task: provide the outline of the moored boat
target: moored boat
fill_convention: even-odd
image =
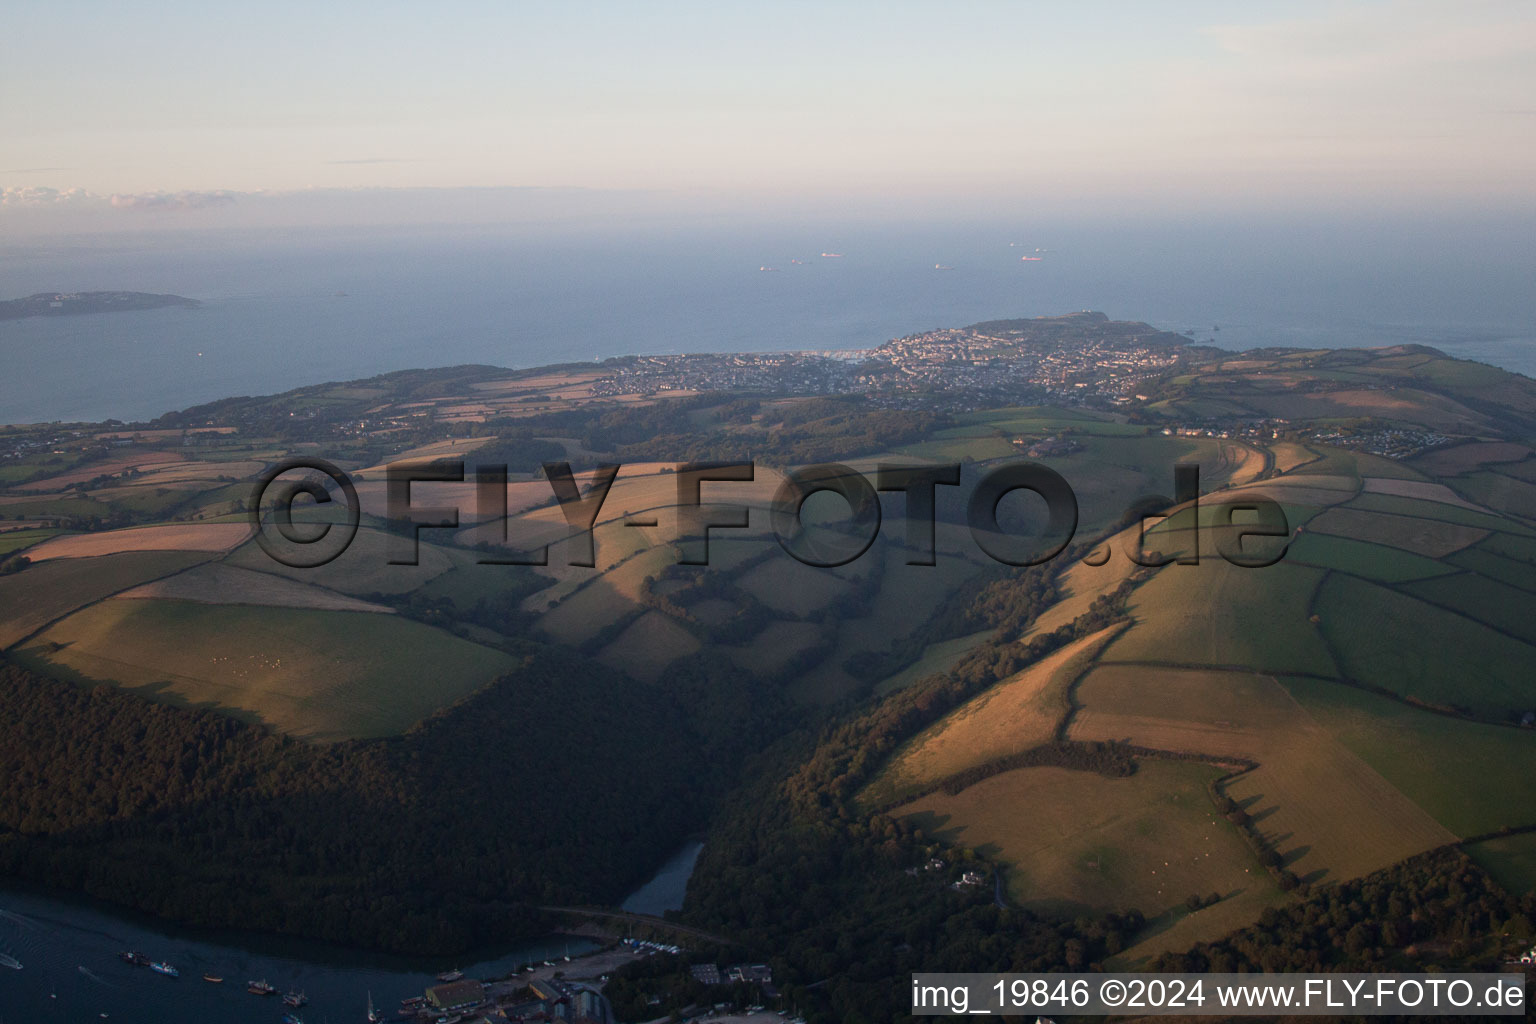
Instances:
[[[149,965],[151,970],[159,974],[169,977],[175,978],[179,977],[179,970],[168,963],[163,961],[154,962]]]
[[[263,996],[270,996],[276,994],[276,988],[266,981],[263,980],[259,981],[248,981],[247,986],[247,990],[252,994]]]
[[[290,991],[283,996],[282,1002],[287,1006],[294,1008],[300,1008],[307,1004],[307,996],[302,992]]]
[[[456,982],[464,978],[463,970],[455,969],[439,973],[436,977],[439,982],[446,983]]]
[[[203,974],[203,981],[216,984],[221,984],[224,980],[221,976],[217,976],[212,974]]]
[[[135,966],[149,966],[151,961],[145,954],[135,951],[123,951],[118,954],[120,959],[126,963]]]

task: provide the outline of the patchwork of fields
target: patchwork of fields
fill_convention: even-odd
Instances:
[[[750,528],[712,530],[708,568],[680,566],[676,475],[651,457],[624,465],[596,521],[595,567],[571,566],[570,527],[543,480],[521,472],[507,486],[508,524],[479,522],[474,483],[420,484],[415,503],[458,505],[463,530],[422,530],[413,565],[390,564],[413,545],[387,514],[379,451],[354,452],[365,519],[347,553],[319,569],[283,567],[251,540],[243,502],[252,478],[286,449],[226,437],[205,452],[167,437],[165,448],[85,464],[47,463],[0,497],[0,510],[19,526],[0,534],[0,559],[27,558],[0,579],[0,647],[19,662],[83,685],[118,685],[170,704],[213,709],[315,742],[396,735],[519,668],[524,643],[574,647],[648,693],[706,654],[801,715],[909,694],[987,644],[1043,642],[1123,592],[1125,621],[1092,626],[891,746],[859,798],[864,808],[891,807],[936,839],[976,850],[1002,867],[1010,899],[1039,912],[1066,915],[1139,907],[1150,920],[1124,964],[1225,934],[1289,899],[1285,887],[1349,880],[1445,844],[1536,824],[1536,731],[1518,724],[1536,703],[1536,459],[1516,442],[1476,440],[1401,459],[1292,438],[1185,436],[1115,413],[1027,407],[955,414],[929,435],[848,459],[866,473],[883,461],[965,461],[967,480],[1039,442],[1079,498],[1078,548],[1060,568],[1055,600],[1017,636],[999,636],[958,614],[983,584],[1003,577],[950,508],[937,527],[937,565],[911,565],[900,496],[887,495],[881,538],[856,562],[834,569],[807,567],[786,555],[769,531],[768,506],[784,474],[761,464],[753,482],[706,484],[706,512],[725,503],[750,507]],[[1287,395],[1285,366],[1248,395],[1191,392],[1148,405],[1148,418],[1247,413],[1337,417],[1347,407],[1388,418],[1416,402],[1430,425],[1486,418],[1466,404],[1423,391],[1388,395],[1339,370],[1335,391]],[[475,436],[410,443],[412,457],[458,456],[488,444],[481,422],[591,398],[588,372],[474,384],[442,410]],[[1201,505],[1148,523],[1143,548],[1166,555],[1199,554],[1198,565],[1137,566],[1129,559],[1131,503],[1172,490],[1175,464],[1201,465]],[[1262,497],[1278,502],[1287,518],[1283,536],[1243,542],[1288,546],[1278,565],[1242,569],[1219,554],[1244,528],[1223,509]],[[975,770],[1044,746],[1129,751],[1136,770],[1123,777],[1051,763],[982,775]],[[1478,840],[1468,851],[1508,885],[1536,885],[1536,839],[1520,833]],[[484,565],[481,558],[550,544],[547,566]],[[539,435],[577,459],[590,454],[577,439]],[[787,416],[796,403],[784,399],[753,415]],[[981,781],[944,787],[966,771]]]
[[[1074,563],[1060,576],[1062,599],[1035,622],[1028,636],[1042,636],[1084,614],[1096,597],[1131,581],[1130,626],[1113,638],[1078,642],[986,690],[895,751],[863,797],[871,805],[925,792],[897,810],[934,835],[985,851],[1006,866],[1013,897],[1072,912],[1137,905],[1153,919],[1139,944],[1116,959],[1127,966],[1222,935],[1287,898],[1253,851],[1272,850],[1280,872],[1312,885],[1355,878],[1460,839],[1536,824],[1536,731],[1517,727],[1522,713],[1535,708],[1536,545],[1528,524],[1403,468],[1382,476],[1379,459],[1294,446],[1273,453],[1293,473],[1245,485],[1282,502],[1293,527],[1285,558],[1275,567],[1242,570],[1219,559],[1212,495],[1200,505],[1199,564],[1137,571],[1120,554],[1132,531],[1113,538],[1105,564]],[[931,792],[946,775],[1049,741],[1058,722],[1072,742],[1127,745],[1140,752],[1131,780],[1060,768],[1022,768],[985,778],[957,792]],[[1155,843],[1186,809],[1166,806],[1176,796],[1198,809],[1220,862],[1207,876],[1231,886],[1222,901],[1191,914],[1182,904],[1191,878],[1164,889],[1180,862],[1158,854]],[[1509,885],[1531,885],[1536,843],[1524,833],[1475,843],[1469,850]],[[1148,527],[1146,548],[1172,555],[1194,550],[1191,516],[1183,512]],[[1186,836],[1168,839],[1170,850],[1200,849]],[[1218,814],[1217,797],[1232,801],[1233,815]],[[1241,500],[1241,487],[1219,494],[1220,501]],[[1484,453],[1468,453],[1468,466],[1485,465]],[[1157,807],[1155,828],[1137,813]],[[1485,454],[1503,459],[1518,453],[1502,447]]]

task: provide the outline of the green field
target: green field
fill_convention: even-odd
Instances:
[[[116,509],[125,509],[141,517],[168,518],[171,512],[197,496],[197,490],[180,487],[154,486],[147,485],[117,487],[90,492],[92,498]],[[247,497],[250,489],[247,484],[246,491]]]
[[[41,541],[60,534],[61,530],[48,528],[22,529],[0,532],[0,557],[6,556],[26,548]]]
[[[1536,484],[1536,458],[1528,458],[1520,462],[1500,464],[1499,471],[1505,475]]]
[[[1323,575],[1322,571],[1286,562],[1262,568],[1239,568],[1217,558],[1203,558],[1199,565],[1168,565],[1131,595],[1129,606],[1135,625],[1104,652],[1104,660],[1135,662],[1239,667],[1261,672],[1298,672],[1331,675],[1337,670],[1322,638],[1309,620],[1311,597]]]
[[[1328,510],[1308,524],[1308,531],[1392,547],[1432,559],[1438,559],[1476,543],[1489,535],[1485,530],[1461,524],[1363,510],[1351,507],[1336,507]]]
[[[644,682],[655,682],[661,678],[668,664],[699,649],[700,643],[689,631],[659,611],[648,611],[625,629],[617,638],[602,649],[597,656],[599,661]]]
[[[1134,776],[1115,778],[1051,767],[1018,769],[986,779],[952,797],[938,792],[903,807],[915,826],[954,845],[972,848],[1007,865],[1006,883],[1010,896],[1028,909],[1067,916],[1139,907],[1149,918],[1180,914],[1187,895],[1219,893],[1224,901],[1200,913],[1196,938],[1215,938],[1256,918],[1278,895],[1269,876],[1232,825],[1216,815],[1206,787],[1222,769],[1186,762],[1143,760]]]
[[[1316,462],[1308,466],[1308,472],[1335,473],[1360,477],[1382,477],[1392,479],[1426,480],[1424,474],[1398,461],[1364,452],[1319,447],[1322,457]]]
[[[983,570],[978,563],[955,553],[951,545],[959,528],[940,526],[936,566],[906,565],[907,551],[893,544],[876,544],[855,566],[868,562],[872,571],[878,559],[883,561],[882,576],[864,613],[839,621],[834,656],[790,684],[790,694],[800,701],[821,704],[850,695],[862,685],[839,667],[849,657],[862,652],[884,654],[891,651],[899,641],[918,632],[962,584]]]
[[[853,590],[849,582],[823,568],[805,565],[781,551],[750,571],[739,581],[739,585],[759,601],[773,610],[787,615],[804,616],[824,607]]]
[[[1536,538],[1518,535],[1513,533],[1493,533],[1477,547],[1519,562],[1523,562],[1536,568]]]
[[[821,641],[824,627],[812,623],[779,621],[770,623],[748,643],[739,647],[724,647],[720,649],[746,672],[756,675],[772,675],[780,672],[792,658],[813,647]]]
[[[1468,854],[1511,893],[1536,891],[1536,833],[1524,833],[1519,835],[1495,838],[1470,845],[1467,849]]]
[[[0,504],[0,513],[12,518],[39,518],[46,519],[56,517],[104,517],[111,513],[111,507],[82,495],[65,497],[45,496],[8,498]]]
[[[1331,448],[1326,445],[1316,445],[1317,460],[1307,465],[1307,473],[1330,474],[1334,476],[1345,476],[1357,479],[1362,476],[1370,476],[1370,473],[1362,473],[1359,469],[1359,453],[1338,448]]]
[[[1450,608],[1529,643],[1536,643],[1536,594],[1472,573],[1463,573],[1406,584],[1400,589],[1426,601]]]
[[[1310,449],[1302,445],[1289,442],[1276,442],[1268,446],[1274,458],[1274,468],[1277,473],[1287,473],[1318,460],[1318,455]]]
[[[1227,783],[1225,792],[1252,816],[1259,830],[1297,876],[1313,881],[1351,879],[1452,840],[1454,836],[1318,723],[1271,676],[1246,673],[1103,664],[1083,680],[1076,693],[1082,709],[1075,717],[1069,734],[1073,739],[1128,742],[1139,746],[1218,759],[1242,758],[1258,765]]]
[[[321,741],[397,734],[441,707],[468,695],[515,666],[512,657],[456,638],[440,630],[389,615],[160,600],[111,600],[97,603],[59,622],[19,651],[18,658],[43,672],[85,682],[112,682],[174,704],[212,708],[304,738]]]
[[[1336,738],[1453,833],[1462,836],[1478,835],[1508,825],[1536,824],[1536,776],[1530,769],[1536,762],[1536,731],[1474,723],[1424,711],[1354,688],[1312,680],[1283,678],[1286,689]]]
[[[413,592],[427,599],[447,598],[463,609],[473,608],[480,601],[494,604],[517,603],[550,586],[551,580],[527,566],[483,565],[467,562],[436,576]]]
[[[1335,570],[1381,582],[1399,582],[1417,580],[1453,573],[1454,569],[1434,560],[1397,548],[1315,532],[1304,532],[1292,542],[1285,556],[1288,562]]]
[[[1349,502],[1347,508],[1389,513],[1469,526],[1481,529],[1507,532],[1528,536],[1532,532],[1527,528],[1506,518],[1442,502],[1375,493],[1363,493]]]
[[[570,579],[583,581],[538,619],[538,628],[561,643],[575,644],[591,638],[608,625],[639,608],[645,577],[659,576],[663,569],[675,561],[675,555],[667,548],[652,548],[599,575],[594,575],[594,570],[579,570]],[[528,601],[529,606],[541,604],[550,596],[558,594],[558,587],[546,592],[536,592]]]
[[[1445,560],[1454,565],[1531,593],[1536,593],[1536,566],[1499,555],[1478,545],[1453,554]]]
[[[1455,485],[1457,490],[1473,501],[1501,511],[1528,517],[1536,513],[1536,484],[1491,471],[1480,471],[1455,479]]]
[[[198,552],[144,551],[119,553],[90,558],[53,559],[31,565],[22,572],[0,577],[0,649],[10,647],[57,619],[110,595],[209,560],[210,554]]]
[[[276,561],[252,540],[227,556],[228,563],[239,567],[280,574],[299,581],[354,595],[364,596],[376,593],[401,594],[413,590],[452,567],[472,561],[474,556],[468,552],[444,549],[424,540],[419,544],[418,565],[392,565],[390,560],[402,538],[366,526],[360,528],[345,552],[328,564],[313,568],[291,568]],[[430,538],[432,531],[424,531],[424,537]]]
[[[1133,437],[1075,437],[1083,450],[1045,461],[1072,486],[1079,504],[1080,532],[1088,534],[1116,524],[1130,504],[1149,495],[1172,496],[1174,464],[1197,461],[1208,471],[1202,475],[1202,487],[1208,489],[1215,481],[1209,471],[1216,458],[1220,442],[1204,438],[1180,438],[1157,435]]]
[[[1119,422],[1110,415],[1086,410],[1044,406],[1030,406],[961,413],[953,417],[960,426],[934,432],[934,438],[973,436],[1000,431],[1009,436],[1041,437],[1061,434],[1111,436],[1144,436],[1148,431],[1148,427]]]
[[[1347,678],[1432,704],[1467,707],[1480,716],[1503,720],[1512,709],[1536,706],[1536,678],[1531,671],[1536,649],[1473,621],[1399,593],[1352,578],[1330,575],[1320,592],[1315,606],[1321,629]],[[1475,652],[1475,660],[1469,663],[1469,652]]]
[[[959,436],[917,443],[901,447],[898,452],[901,456],[943,462],[958,462],[968,457],[977,461],[1008,458],[1017,455],[1019,451],[1009,440],[989,433],[981,436]]]

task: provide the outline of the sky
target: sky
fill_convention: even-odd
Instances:
[[[439,3],[55,3],[8,6],[0,39],[0,225],[37,228],[89,218],[182,223],[236,217],[235,208],[379,215],[383,196],[435,196],[442,209],[491,190],[539,190],[540,204],[583,189],[687,202],[867,203],[888,210],[970,206],[1028,196],[1069,204],[1529,203],[1536,174],[1536,4],[1520,2],[1074,3]]]

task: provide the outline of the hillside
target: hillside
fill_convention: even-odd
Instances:
[[[458,949],[480,925],[472,897],[430,900],[491,864],[508,935],[538,927],[538,901],[611,902],[683,833],[711,830],[685,915],[779,958],[785,976],[806,985],[826,973],[821,939],[791,940],[808,884],[832,920],[871,912],[872,940],[900,947],[920,921],[998,916],[1049,963],[1066,941],[1082,943],[1081,959],[1144,967],[1420,859],[1460,850],[1516,895],[1532,890],[1536,658],[1536,381],[1424,349],[1217,352],[1139,324],[1081,315],[992,322],[900,339],[851,361],[787,354],[651,357],[516,372],[481,366],[415,371],[214,403],[144,424],[12,427],[0,441],[0,634],[13,683],[9,763],[32,773],[0,798],[0,866],[183,919],[226,924],[218,899],[174,899],[176,886],[214,897],[237,884],[184,852],[237,849],[278,885],[283,855],[234,824],[253,812],[278,836],[302,835],[318,871],[391,871],[426,902],[350,913],[370,945]],[[959,465],[959,485],[938,487],[931,565],[900,491],[881,493],[882,525],[866,552],[832,569],[800,564],[775,539],[769,510],[790,471],[829,460],[877,480],[881,464]],[[256,478],[293,456],[325,459],[350,476],[360,503],[357,537],[340,557],[312,570],[277,563],[252,536]],[[1029,569],[991,559],[965,521],[971,492],[989,471],[1028,459],[1060,473],[1077,497],[1077,532],[1061,557]],[[60,746],[60,716],[104,710],[151,727],[199,779],[171,786],[177,757],[143,770],[170,795],[114,794],[116,772],[153,758],[145,747]],[[679,462],[751,459],[753,479],[704,483],[705,512],[744,505],[748,525],[710,530],[708,566],[682,564],[701,538],[678,512]],[[465,463],[466,479],[413,484],[414,506],[457,508],[458,528],[424,527],[410,559],[409,527],[390,517],[386,465],[405,458]],[[597,486],[590,564],[540,465],[566,460],[579,488]],[[320,875],[293,883],[290,916],[251,920],[271,930],[341,936],[341,918],[315,907]],[[88,866],[131,849],[161,865],[164,887],[133,888]],[[433,803],[475,793],[477,838],[444,855],[422,836],[462,835]],[[823,538],[837,539],[842,503],[820,495],[804,506]],[[1285,516],[1275,536],[1238,539],[1261,499]],[[1003,532],[1038,526],[1038,511],[1011,497],[998,505]],[[1199,501],[1175,505],[1175,466],[1199,466]],[[295,509],[294,530],[338,522],[336,503]],[[252,777],[270,792],[254,810],[228,787]],[[1281,556],[1262,569],[1233,565],[1233,551]],[[507,481],[477,486],[476,466],[500,464]],[[1133,509],[1153,510],[1139,554]],[[52,771],[31,751],[62,751]]]

